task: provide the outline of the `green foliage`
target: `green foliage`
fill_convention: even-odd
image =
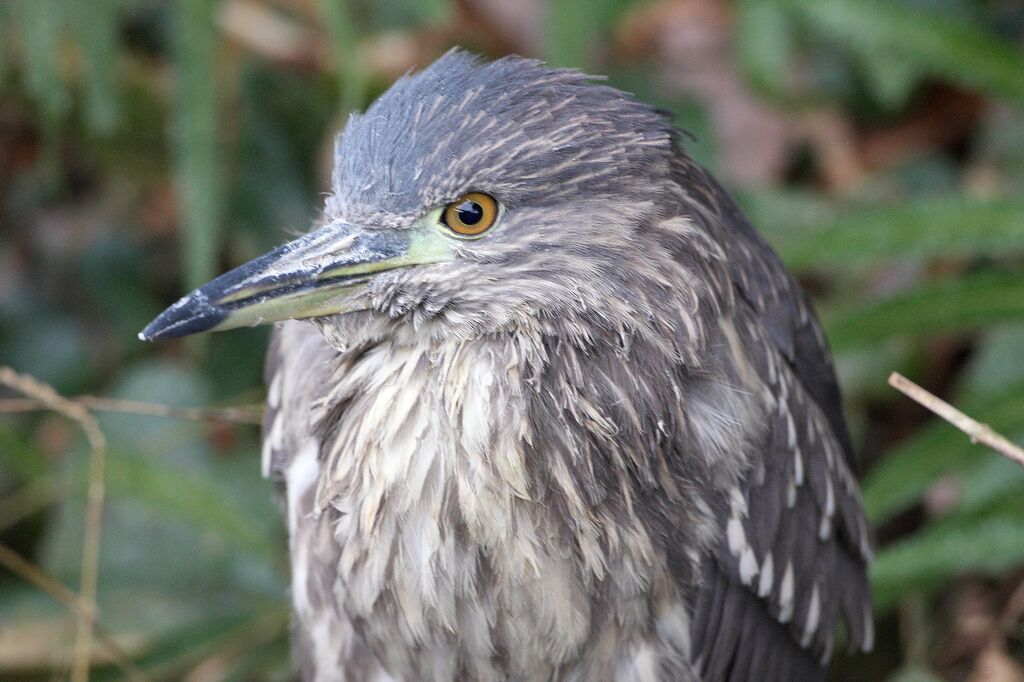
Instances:
[[[993,574],[1018,564],[1024,559],[1024,517],[1016,506],[971,522],[948,521],[934,524],[912,537],[893,544],[880,554],[871,571],[877,608],[883,611],[894,606],[898,599],[911,590],[929,590],[937,588],[954,576],[969,573]]]
[[[762,0],[742,0],[737,6],[737,39],[735,45],[738,63],[751,83],[766,95],[775,96],[787,91],[786,74],[796,49],[792,11],[781,3]]]
[[[81,47],[86,64],[85,91],[85,103],[88,122],[91,128],[103,134],[111,134],[118,123],[119,109],[119,96],[117,83],[119,54],[117,34],[119,15],[119,0],[92,0],[88,2],[74,2],[70,4],[70,26],[76,41]]]
[[[840,268],[873,265],[900,260],[934,257],[961,258],[980,256],[1000,256],[1018,247],[1024,240],[1024,203],[1011,199],[979,200],[961,196],[914,199],[889,204],[835,209],[821,200],[795,195],[771,195],[748,197],[747,204],[752,214],[759,218],[758,225],[790,266],[799,269],[818,267]]]
[[[930,75],[941,76],[961,85],[993,91],[1024,106],[1024,80],[1019,76],[1024,70],[1024,56],[1018,48],[976,25],[963,19],[912,7],[906,3],[889,0],[780,0],[796,9],[817,29],[827,36],[844,42],[861,55],[879,53],[906,61]]]
[[[111,495],[137,500],[164,519],[175,520],[201,529],[203,533],[212,534],[236,550],[258,555],[263,561],[275,558],[276,538],[259,533],[260,529],[247,514],[232,501],[233,493],[224,487],[226,478],[210,476],[208,472],[187,473],[156,458],[143,458],[135,454],[112,451],[109,456],[107,485]]]
[[[611,31],[616,21],[629,6],[638,4],[643,0],[604,0],[597,2],[590,0],[553,0],[546,8],[547,14],[543,23],[545,30],[545,58],[553,65],[585,69],[593,60],[595,46]]]
[[[923,335],[927,333],[948,332],[964,333],[1007,322],[1024,321],[1024,279],[1016,272],[984,271],[976,274],[924,284],[895,296],[879,301],[872,301],[843,310],[841,314],[824,318],[832,348],[837,352],[865,347],[907,334]]]
[[[0,3],[0,83],[6,77],[7,61],[8,57],[7,52],[7,45],[11,37],[9,12],[10,14],[10,4],[6,3]]]
[[[940,682],[943,678],[925,668],[916,666],[908,666],[889,678],[889,682]]]
[[[737,60],[748,78],[761,92],[783,101],[808,103],[815,100],[815,92],[792,87],[793,57],[800,52],[829,56],[813,65],[820,83],[828,79],[826,70],[835,57],[837,44],[847,49],[845,56],[854,59],[877,102],[892,110],[903,105],[918,83],[929,77],[940,77],[959,85],[995,93],[1024,106],[1024,83],[1019,74],[1024,71],[1024,54],[1011,43],[993,34],[975,20],[974,12],[935,11],[905,0],[744,0],[738,4]]]
[[[360,32],[350,5],[350,0],[321,0],[325,21],[329,28],[335,56],[341,70],[342,82],[340,106],[342,112],[350,112],[361,108],[366,88],[365,72],[359,63],[357,49]]]
[[[25,66],[25,86],[30,95],[39,103],[41,113],[49,126],[57,126],[69,105],[69,96],[63,74],[58,63],[61,50],[60,40],[64,25],[66,6],[62,2],[27,0],[14,0],[11,7],[19,32],[19,46],[24,53],[22,62]]]
[[[177,182],[180,188],[183,207],[182,226],[185,281],[188,288],[195,288],[209,280],[214,274],[221,224],[221,172],[218,162],[221,146],[221,137],[218,131],[218,104],[215,62],[216,36],[214,24],[215,3],[204,0],[183,0],[176,4],[176,48],[179,92],[176,101],[179,105],[175,120],[177,149]]]

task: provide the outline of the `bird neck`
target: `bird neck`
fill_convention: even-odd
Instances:
[[[322,403],[318,419],[325,455],[318,496],[322,503],[357,510],[361,533],[376,533],[386,516],[400,517],[419,512],[436,516],[446,496],[455,496],[464,522],[474,529],[483,506],[489,514],[501,513],[516,498],[530,497],[523,444],[528,440],[528,385],[536,351],[532,344],[490,338],[409,346],[383,342],[339,357],[338,381]]]
[[[339,356],[331,387],[317,407],[320,444],[318,528],[330,533],[338,553],[329,563],[337,569],[339,613],[389,632],[411,628],[411,641],[441,641],[478,613],[502,613],[493,635],[510,654],[542,651],[582,652],[588,643],[650,637],[650,622],[668,623],[666,632],[681,633],[669,643],[677,653],[689,647],[685,604],[701,555],[715,538],[715,509],[723,506],[747,451],[751,393],[721,382],[722,372],[688,372],[673,352],[639,334],[624,338],[617,328],[584,342],[532,332],[420,345],[381,343]],[[600,647],[580,659],[601,664],[579,679],[601,679],[603,669],[629,653]],[[548,679],[557,666],[527,658],[509,663],[513,669],[530,670],[529,679]],[[703,361],[712,364],[723,345],[714,344]],[[302,553],[298,553],[296,574],[303,575]]]
[[[695,399],[708,400],[716,412],[743,413],[736,392],[714,385],[684,387],[672,353],[640,337],[625,339],[618,330],[583,344],[530,331],[423,345],[379,344],[340,356],[336,382],[319,407],[318,428],[323,445],[318,496],[320,509],[332,507],[346,514],[342,529],[351,536],[354,547],[372,537],[375,543],[396,541],[395,534],[410,531],[427,543],[430,556],[445,536],[455,533],[472,545],[490,552],[512,551],[508,559],[518,572],[538,563],[537,551],[562,551],[569,546],[578,547],[588,575],[601,579],[612,547],[637,554],[627,560],[641,566],[648,559],[647,531],[633,509],[637,497],[654,493],[673,500],[672,514],[692,513],[694,533],[699,535],[704,514],[681,497],[679,479],[670,473],[664,456],[683,435],[684,418],[677,413],[680,395],[690,389]],[[743,434],[719,433],[708,435],[710,452],[733,447]],[[659,384],[660,394],[646,376],[679,377]],[[694,459],[692,476],[705,476],[704,464]],[[615,539],[625,534],[638,539],[627,547]]]

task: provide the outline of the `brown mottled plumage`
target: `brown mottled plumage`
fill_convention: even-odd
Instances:
[[[401,79],[364,114],[352,117],[337,147],[334,183],[322,229],[185,298],[143,333],[148,339],[222,326],[252,301],[261,306],[320,287],[288,274],[316,242],[313,269],[322,282],[340,253],[347,269],[372,237],[389,258],[401,252],[426,215],[469,191],[487,192],[503,205],[500,222],[480,239],[447,243],[450,255],[344,279],[345,305],[318,302],[313,314],[274,309],[275,317],[313,317],[279,325],[269,355],[263,471],[283,484],[290,533],[297,661],[308,680],[803,680],[821,678],[842,622],[850,647],[870,648],[873,618],[865,568],[871,553],[829,352],[806,297],[717,183],[680,150],[675,129],[654,109],[578,73],[512,57],[487,64],[453,51],[424,71]]]

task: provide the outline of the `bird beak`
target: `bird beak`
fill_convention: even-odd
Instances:
[[[154,341],[208,331],[259,325],[281,320],[317,317],[369,308],[367,285],[376,275],[390,270],[451,259],[451,250],[447,241],[431,226],[419,223],[408,229],[363,229],[343,223],[335,222],[280,247],[220,276],[179,300],[154,319],[139,335],[140,340]]]

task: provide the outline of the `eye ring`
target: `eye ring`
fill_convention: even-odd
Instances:
[[[480,192],[470,192],[450,203],[445,206],[441,213],[440,222],[457,237],[478,237],[487,231],[496,223],[499,212],[499,204],[494,198],[487,194]]]

